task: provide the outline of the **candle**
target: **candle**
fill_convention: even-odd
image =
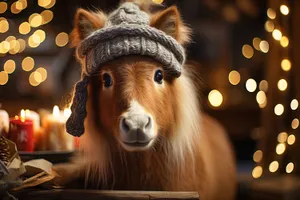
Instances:
[[[56,151],[67,150],[73,150],[74,148],[74,140],[73,136],[69,135],[66,131],[65,127],[65,123],[70,114],[70,111],[65,109],[64,112],[61,112],[58,107],[59,106],[54,106],[53,109],[53,113],[45,117],[44,124],[45,122],[45,132],[47,143],[47,149],[50,150]]]
[[[26,109],[25,112],[25,118],[27,119],[31,119],[33,121],[34,129],[35,132],[39,130],[40,128],[40,118],[39,114],[34,111]]]
[[[32,152],[34,149],[34,136],[33,121],[25,118],[25,112],[26,111],[22,110],[20,116],[21,117],[17,116],[16,117],[11,119],[10,122],[9,139],[16,143],[16,145],[19,151],[25,151]]]
[[[8,134],[9,126],[9,117],[8,113],[4,110],[0,110],[0,136],[3,136],[1,135],[6,136]]]

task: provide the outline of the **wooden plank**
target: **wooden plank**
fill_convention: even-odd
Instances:
[[[148,199],[146,200],[151,200],[174,199],[172,200],[180,199],[195,200],[199,200],[199,196],[197,192],[176,192],[154,191],[117,191],[109,190],[111,191],[101,190],[69,190],[56,189],[54,190],[26,190],[18,192],[14,194],[19,200],[28,200],[26,199],[35,200],[83,200],[81,199],[98,200],[104,199],[113,200],[135,200],[139,199],[143,200]]]

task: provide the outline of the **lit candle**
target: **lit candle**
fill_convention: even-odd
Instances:
[[[6,136],[8,134],[9,126],[9,117],[8,113],[4,110],[0,110],[0,136],[3,136],[1,135]]]
[[[26,119],[24,110],[21,110],[20,116],[16,116],[16,117],[11,119],[10,122],[9,139],[16,143],[17,147],[19,151],[27,151],[32,152],[34,149],[34,136],[33,121],[30,119]]]
[[[39,114],[34,111],[26,109],[25,111],[25,115],[26,119],[31,119],[33,122],[34,126],[34,130],[35,132],[39,130],[40,128],[40,118]]]

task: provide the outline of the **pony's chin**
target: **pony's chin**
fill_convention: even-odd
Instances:
[[[151,148],[152,144],[153,146],[154,139],[151,140],[147,142],[142,143],[138,142],[132,143],[128,143],[123,141],[119,141],[121,145],[125,150],[130,152],[141,151],[145,151]]]

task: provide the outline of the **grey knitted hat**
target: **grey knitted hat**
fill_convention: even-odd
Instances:
[[[150,26],[150,16],[145,12],[140,10],[139,6],[133,3],[128,2],[123,4],[117,9],[109,15],[104,27],[96,31],[95,31],[82,41],[78,49],[78,56],[81,61],[85,60],[83,70],[82,79],[76,84],[75,89],[72,106],[71,107],[72,113],[66,123],[67,132],[75,136],[81,136],[84,132],[84,120],[87,114],[86,109],[86,104],[88,96],[87,87],[90,80],[90,76],[98,70],[98,66],[104,63],[115,59],[122,56],[131,55],[143,55],[151,57],[162,63],[165,69],[166,70],[175,77],[179,77],[185,61],[185,52],[183,47],[172,37],[162,31]],[[88,62],[91,55],[97,61],[93,62]]]

